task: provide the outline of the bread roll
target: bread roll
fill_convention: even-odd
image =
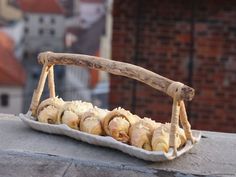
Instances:
[[[80,120],[83,114],[90,109],[94,108],[92,107],[94,106],[90,103],[78,101],[72,101],[64,104],[64,105],[59,111],[57,119],[57,123],[60,124],[65,124],[69,126],[70,128],[79,130],[79,128]]]
[[[119,141],[126,143],[129,141],[129,130],[130,126],[134,124],[141,119],[137,116],[132,114],[128,111],[124,109],[120,108],[113,110],[106,115],[103,122],[103,127],[105,131],[106,134],[110,136]]]
[[[106,115],[109,111],[108,110],[100,109],[96,107],[96,108],[91,109],[84,113],[81,118],[80,123],[80,130],[84,132],[90,133],[91,134],[100,135],[104,135],[104,131],[102,126],[102,122]]]
[[[162,124],[161,126],[154,130],[153,136],[152,139],[152,145],[153,151],[159,151],[168,152],[169,146],[169,140],[170,130],[171,124],[169,123],[164,123],[166,124]],[[177,148],[178,148],[183,145],[184,145],[186,141],[186,137],[183,130],[179,127],[177,131],[176,142]]]
[[[161,126],[161,123],[158,123],[148,118],[143,118],[145,119],[142,119],[138,122],[132,125],[129,132],[130,138],[130,143],[131,145],[136,147],[143,148],[143,149],[151,151],[152,149],[151,145],[151,141],[154,129],[155,129],[160,126]]]
[[[37,115],[38,121],[46,123],[55,124],[57,121],[57,116],[59,109],[63,106],[65,102],[60,98],[56,97],[52,97],[54,98],[49,98],[43,101],[42,101],[38,107],[37,111]]]

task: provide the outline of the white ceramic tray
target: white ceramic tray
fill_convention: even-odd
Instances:
[[[172,148],[168,153],[164,153],[161,151],[147,151],[118,141],[108,136],[101,136],[89,134],[87,133],[72,129],[66,125],[65,124],[57,125],[42,123],[37,121],[36,122],[34,117],[30,116],[30,114],[20,114],[19,116],[20,118],[25,124],[33,129],[43,132],[52,134],[63,135],[73,138],[80,141],[87,142],[87,143],[101,146],[113,148],[121,151],[137,158],[149,161],[164,161],[171,160],[177,157],[190,150],[195,144],[193,144],[189,141],[187,141],[186,145],[180,149],[178,149],[177,155],[174,155]],[[199,142],[201,137],[201,133],[199,131],[193,130],[192,132],[194,137],[196,140],[196,142]]]

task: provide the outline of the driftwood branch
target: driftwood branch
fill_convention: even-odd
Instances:
[[[166,78],[148,70],[138,66],[126,63],[102,58],[98,57],[79,54],[58,53],[48,52],[44,52],[39,55],[38,60],[41,64],[47,63],[49,66],[54,64],[59,65],[71,65],[84,66],[90,68],[105,71],[117,75],[125,76],[131,78],[135,79],[148,85],[158,90],[170,95],[167,91],[170,85],[176,81],[174,81]],[[191,100],[194,96],[194,89],[188,86],[184,85],[180,88],[179,95],[179,99],[185,100],[187,101]]]

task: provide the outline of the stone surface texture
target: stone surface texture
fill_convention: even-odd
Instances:
[[[0,114],[0,177],[19,176],[41,176],[45,177],[50,176],[60,177],[65,176],[145,176],[149,177],[156,176],[174,176],[178,177],[187,176],[236,176],[236,134],[209,132],[202,131],[203,136],[199,144],[187,153],[172,161],[154,163],[141,160],[113,149],[100,147],[81,142],[68,137],[55,135],[47,134],[33,130],[23,124],[17,116]]]

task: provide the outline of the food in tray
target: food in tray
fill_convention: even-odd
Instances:
[[[134,115],[128,111],[124,109],[120,108],[116,108],[108,113],[104,119],[103,123],[103,127],[105,131],[106,134],[113,137],[113,138],[117,140],[125,143],[129,142],[129,130],[130,126],[131,126],[140,120],[140,118],[136,115]]]
[[[109,111],[104,109],[101,109],[96,107],[91,109],[90,109],[82,115],[82,117],[80,121],[80,130],[84,132],[86,132],[91,134],[100,135],[104,135],[105,133],[102,126],[102,122],[104,118]]]
[[[141,118],[122,108],[116,108],[111,111],[94,107],[91,103],[79,101],[71,101],[65,102],[60,98],[54,97],[42,101],[38,107],[37,112],[38,121],[45,123],[54,124],[67,124],[70,128],[82,131],[91,134],[105,136],[110,136],[117,140],[131,145],[140,148],[150,151],[159,151],[168,152],[169,146],[169,137],[171,124],[169,123],[162,124],[154,121],[149,118]],[[179,127],[178,128],[176,139],[177,148],[183,146],[186,142],[186,138],[184,130]]]
[[[65,102],[60,98],[56,97],[52,98],[49,98],[41,102],[39,106],[38,105],[37,114],[38,121],[51,124],[55,124],[57,122],[57,118],[58,110],[63,106]]]
[[[169,123],[164,123],[166,124],[162,124],[161,126],[154,130],[152,140],[152,145],[153,151],[159,151],[168,152],[169,146],[169,137],[171,124]],[[176,143],[177,147],[178,148],[184,145],[186,141],[186,137],[184,131],[184,130],[179,127],[178,127],[176,139]]]
[[[57,119],[57,123],[60,124],[65,124],[72,128],[72,129],[76,129],[79,130],[79,126],[82,115],[88,110],[93,108],[93,106],[91,103],[79,101],[72,101],[70,102],[66,102],[61,108],[58,113]]]
[[[152,150],[151,141],[153,133],[153,131],[157,128],[161,126],[161,123],[158,123],[154,121],[149,118],[144,118],[132,125],[129,131],[130,139],[130,144],[133,146],[140,147],[138,148],[143,148],[143,149],[151,151]]]

